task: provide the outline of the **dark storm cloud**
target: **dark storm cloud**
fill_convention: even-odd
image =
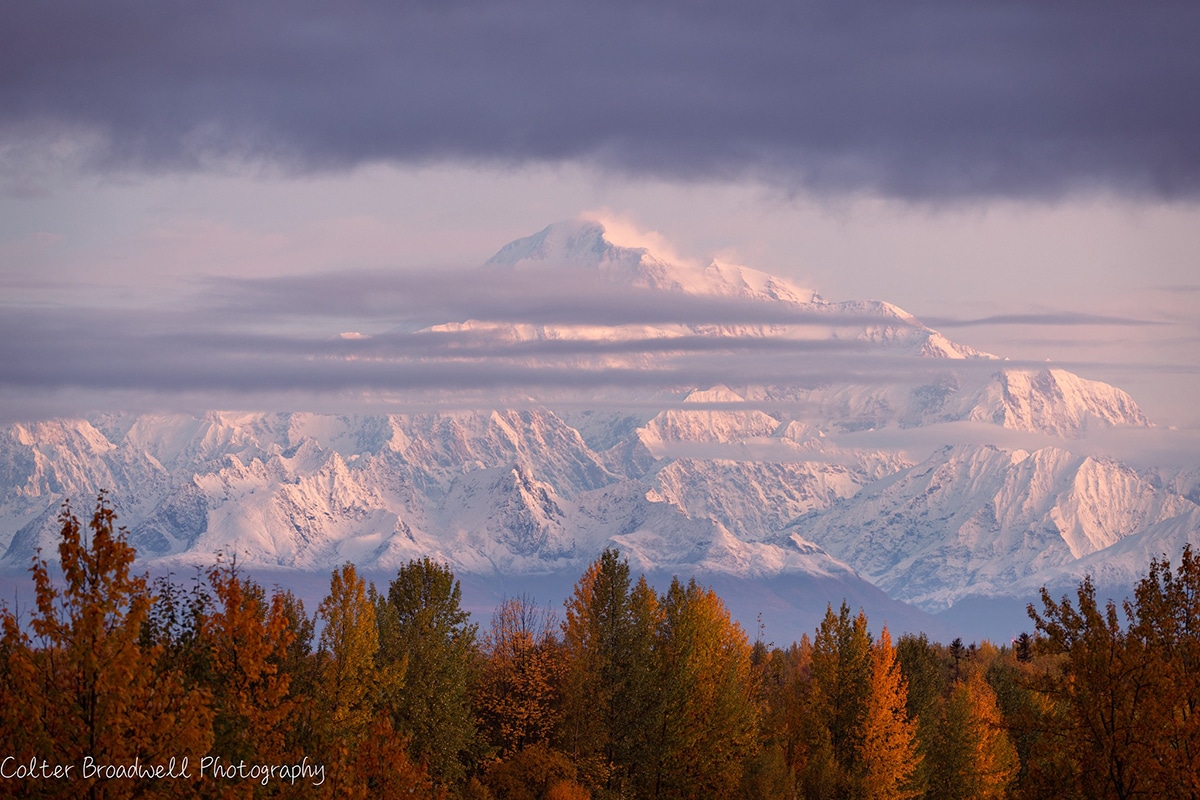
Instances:
[[[341,169],[372,161],[423,163],[444,159],[516,164],[532,161],[582,160],[629,172],[685,179],[752,177],[791,188],[876,189],[904,197],[1043,196],[1100,188],[1168,197],[1196,197],[1200,184],[1200,4],[1180,2],[1115,3],[1022,1],[985,3],[952,1],[845,3],[784,0],[738,3],[671,0],[650,3],[547,0],[325,4],[306,2],[49,2],[8,4],[0,31],[0,154],[10,175],[68,151],[98,170],[186,170],[248,163],[295,171]]]

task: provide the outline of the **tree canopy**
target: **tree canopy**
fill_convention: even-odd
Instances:
[[[523,596],[502,600],[483,636],[462,606],[460,585],[448,566],[426,559],[409,561],[381,594],[348,563],[331,572],[328,592],[312,617],[287,590],[265,591],[235,559],[220,559],[187,585],[134,574],[135,555],[107,496],[101,495],[87,526],[63,507],[59,549],[60,577],[40,554],[31,567],[35,603],[23,614],[0,606],[0,795],[17,797],[324,797],[529,798],[533,800],[713,798],[1200,798],[1200,560],[1187,547],[1177,566],[1156,558],[1128,600],[1100,602],[1090,579],[1059,601],[1043,591],[1040,609],[1029,608],[1033,631],[1001,646],[957,639],[946,646],[909,632],[894,644],[887,626],[872,634],[866,614],[831,605],[813,634],[784,648],[749,639],[712,588],[675,578],[661,595],[615,550],[605,550],[580,576],[561,616]],[[195,769],[202,758],[230,765],[309,765],[304,781],[214,780]],[[164,765],[173,757],[191,759],[191,773],[169,778],[81,775],[82,763]],[[75,772],[53,779],[34,775],[39,766]]]

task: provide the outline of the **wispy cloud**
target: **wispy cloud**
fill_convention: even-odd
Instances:
[[[179,316],[155,315],[133,318],[114,312],[76,312],[14,311],[0,320],[0,365],[8,386],[175,390],[208,388],[224,390],[313,390],[502,387],[625,385],[700,384],[818,372],[879,369],[870,348],[854,340],[794,340],[758,337],[649,336],[614,340],[542,339],[510,339],[483,331],[392,332],[377,337],[345,338],[179,328]]]
[[[81,399],[97,393],[166,398],[202,395],[212,407],[239,407],[251,396],[287,396],[290,403],[317,407],[337,398],[355,404],[368,397],[417,400],[439,392],[453,406],[455,393],[479,393],[486,404],[546,395],[564,399],[589,397],[598,389],[627,390],[638,397],[613,395],[626,404],[651,395],[719,385],[817,385],[850,383],[865,386],[912,386],[940,380],[950,371],[984,377],[1004,368],[1043,368],[1048,365],[973,359],[961,361],[921,358],[887,345],[871,344],[852,337],[803,339],[752,335],[709,336],[692,334],[665,336],[653,329],[626,331],[621,338],[549,338],[507,335],[514,329],[393,331],[359,338],[340,338],[327,328],[290,333],[227,325],[228,319],[209,308],[188,313],[41,309],[10,309],[0,319],[0,387],[11,395],[75,391]]]
[[[1009,450],[1021,449],[1032,452],[1049,446],[1083,456],[1112,457],[1146,468],[1196,467],[1200,444],[1200,432],[1157,428],[1095,429],[1085,437],[1069,439],[1038,433],[1012,430],[983,422],[957,421],[906,429],[871,430],[831,436],[829,442],[845,449],[904,451],[921,460],[936,450],[950,446],[976,447],[990,445]]]
[[[360,2],[349,8],[278,2],[128,3],[101,5],[53,1],[10,5],[0,36],[0,160],[12,183],[39,162],[48,169],[69,161],[98,170],[187,171],[249,163],[287,172],[316,172],[382,161],[588,162],[634,174],[686,179],[751,177],[788,188],[879,191],[912,199],[997,196],[1048,197],[1095,188],[1172,198],[1200,196],[1200,107],[1200,7],[1163,0],[1133,5],[1021,2],[986,4],[939,0],[917,3],[770,0],[736,5],[671,1],[653,3],[459,0],[442,3]]]
[[[993,325],[1038,326],[1147,326],[1171,324],[1167,322],[1108,315],[1061,311],[1056,312],[1000,314],[970,319],[963,319],[940,317],[928,317],[925,322],[935,328],[955,328]]]
[[[645,289],[608,281],[593,271],[550,267],[543,269],[504,270],[488,268],[392,271],[347,271],[306,276],[252,279],[209,280],[202,300],[216,313],[249,320],[279,317],[356,318],[367,322],[424,325],[471,320],[549,325],[783,325],[841,327],[888,324],[906,328],[914,324],[901,317],[884,318],[876,311],[831,305],[810,306],[713,295]]]

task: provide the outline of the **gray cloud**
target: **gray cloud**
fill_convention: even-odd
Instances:
[[[69,153],[89,169],[170,171],[253,164],[297,172],[343,169],[374,161],[422,163],[444,159],[510,164],[579,160],[633,173],[685,179],[758,178],[792,189],[874,189],[898,196],[935,199],[974,196],[1051,197],[1078,190],[1105,189],[1171,198],[1200,195],[1200,6],[1168,0],[1131,5],[1061,2],[964,3],[952,1],[840,3],[775,0],[737,4],[675,0],[652,3],[537,0],[390,3],[374,0],[338,7],[306,2],[96,3],[49,1],[8,6],[0,33],[0,157],[12,183],[41,158],[52,165]]]
[[[336,392],[487,389],[518,389],[532,393],[547,387],[583,390],[598,386],[653,387],[801,379],[829,374],[880,373],[876,380],[906,380],[907,369],[853,341],[798,341],[753,337],[634,338],[622,341],[510,340],[480,332],[394,332],[362,339],[343,339],[215,329],[208,315],[165,315],[75,311],[69,314],[56,311],[11,310],[0,321],[0,362],[5,385],[41,391],[68,388],[164,393],[211,390],[228,393],[281,391]],[[615,366],[604,359],[620,356]]]
[[[915,324],[868,305],[804,305],[642,289],[607,281],[601,272],[549,264],[544,270],[496,267],[346,271],[267,278],[198,278],[191,294],[175,298],[168,307],[71,307],[66,296],[38,305],[9,302],[0,317],[0,402],[8,419],[82,413],[99,408],[276,407],[335,410],[378,407],[380,402],[416,409],[426,402],[442,407],[535,402],[587,402],[597,407],[627,406],[671,396],[692,387],[764,385],[815,386],[830,383],[913,386],[941,380],[950,369],[984,378],[1002,368],[1001,362],[985,359],[949,362],[910,356],[911,348],[859,341],[861,330],[891,325],[902,340]],[[1149,322],[1121,317],[1056,312],[937,322],[953,325],[1143,325]],[[535,330],[539,326],[580,325],[619,330],[619,335],[593,340]],[[465,329],[421,330],[427,325],[468,319],[494,323]],[[785,325],[793,335],[811,329],[812,339],[756,333]],[[1003,362],[1003,367],[1042,369],[1047,363]],[[717,326],[745,326],[741,333],[726,327],[721,336],[707,335]],[[1057,363],[1087,374],[1094,365]],[[364,337],[339,337],[344,331],[363,331]],[[1133,371],[1163,368],[1137,363]],[[520,337],[504,326],[522,326]],[[653,325],[681,335],[664,336]]]
[[[691,387],[764,385],[815,386],[830,383],[913,386],[941,380],[949,370],[983,379],[1002,368],[1044,369],[1048,362],[947,361],[910,356],[906,347],[858,340],[863,327],[894,326],[903,339],[907,322],[853,305],[806,306],[640,289],[606,282],[595,272],[562,266],[548,270],[468,269],[358,271],[258,279],[203,279],[193,294],[162,308],[84,307],[9,304],[0,315],[0,404],[7,419],[77,414],[100,408],[243,408],[253,406],[335,410],[378,407],[380,402],[416,409],[423,403],[445,407],[538,402],[583,403],[602,408],[660,401]],[[1144,322],[1120,317],[1058,313],[1005,315],[962,324],[1132,325]],[[618,336],[592,340],[537,331],[528,326],[565,324],[621,329]],[[1140,374],[1166,371],[1172,364],[1059,363],[1055,364],[1088,375],[1098,367]],[[421,325],[465,319],[487,320],[495,326],[421,331]],[[797,334],[811,327],[812,339],[755,334],[780,324]],[[707,334],[715,326],[747,326],[741,333],[727,328],[720,337]],[[364,331],[365,337],[341,337],[342,331]],[[505,325],[520,325],[525,333],[516,337]],[[678,335],[664,336],[650,326],[661,326]]]
[[[1003,368],[1045,368],[1048,364],[971,359],[954,362],[910,356],[887,345],[867,345],[854,339],[803,341],[777,337],[688,335],[669,339],[651,335],[614,341],[510,339],[479,331],[395,331],[360,339],[341,339],[325,333],[266,333],[235,325],[211,308],[187,312],[15,308],[0,316],[0,403],[16,419],[53,413],[77,414],[103,407],[245,407],[258,403],[314,410],[358,408],[384,400],[415,408],[426,401],[445,407],[531,402],[586,402],[592,407],[629,406],[695,387],[754,385],[816,386],[834,382],[866,386],[915,385],[942,380],[948,371],[985,377]],[[779,402],[766,400],[755,406],[771,411]],[[721,403],[689,408],[726,408]]]
[[[880,324],[879,314],[858,313],[831,305],[808,308],[787,303],[644,289],[609,281],[593,271],[551,266],[544,269],[511,270],[502,268],[386,271],[346,271],[313,275],[250,279],[224,278],[207,282],[204,300],[218,313],[249,321],[279,316],[334,319],[345,318],[410,325],[430,325],[450,321],[478,320],[535,324],[635,325],[639,324],[860,326]],[[905,327],[911,323],[894,317],[888,323]]]

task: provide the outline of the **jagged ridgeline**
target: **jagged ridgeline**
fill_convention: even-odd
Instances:
[[[891,304],[875,301],[831,302],[786,280],[728,263],[682,264],[613,242],[600,224],[579,221],[556,225],[504,247],[482,270],[583,275],[591,286],[719,308],[708,323],[647,322],[527,324],[472,319],[430,326],[427,333],[473,333],[501,343],[585,342],[605,345],[569,350],[575,369],[646,367],[645,350],[620,344],[654,339],[659,359],[681,351],[770,341],[780,380],[765,384],[720,383],[629,393],[624,407],[610,396],[594,408],[545,396],[473,410],[355,415],[299,413],[112,414],[13,425],[0,438],[0,547],[5,565],[22,571],[38,548],[53,550],[59,504],[109,490],[142,560],[163,565],[209,560],[217,551],[234,552],[246,564],[323,571],[348,561],[368,570],[390,570],[414,558],[431,557],[469,578],[556,582],[563,587],[606,547],[618,547],[640,572],[700,576],[722,589],[743,621],[807,613],[805,625],[842,597],[901,626],[920,628],[928,619],[895,601],[938,613],[968,598],[1033,597],[1040,586],[1070,587],[1085,573],[1130,586],[1149,559],[1200,539],[1200,472],[1136,463],[1098,451],[1090,439],[1106,430],[1147,430],[1151,424],[1127,393],[1058,368],[1024,369],[951,340]],[[906,374],[814,368],[816,353],[894,359]]]

